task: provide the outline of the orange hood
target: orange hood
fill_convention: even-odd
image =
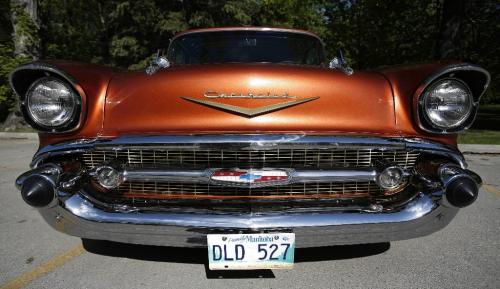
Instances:
[[[174,67],[160,71],[150,76],[142,72],[116,74],[109,84],[106,99],[102,135],[108,136],[139,134],[190,133],[235,133],[296,132],[377,134],[396,135],[394,105],[390,83],[379,73],[358,71],[349,76],[341,72],[325,68],[262,64],[226,64]],[[210,101],[216,104],[224,104],[245,109],[254,109],[289,102],[307,101],[305,102],[252,117],[236,114],[198,102]],[[212,95],[220,94],[255,95],[288,95],[289,98],[272,99],[264,98],[208,98],[204,95],[207,91]]]

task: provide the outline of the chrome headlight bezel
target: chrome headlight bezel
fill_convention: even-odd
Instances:
[[[65,132],[76,128],[81,119],[82,111],[82,97],[75,89],[72,84],[58,77],[50,76],[46,76],[35,80],[28,88],[21,103],[21,110],[23,113],[27,122],[34,128],[40,131],[49,132]],[[51,125],[39,120],[39,119],[33,112],[31,106],[33,92],[42,82],[55,81],[69,91],[73,103],[74,103],[73,108],[69,115],[62,121],[55,125]]]
[[[425,79],[420,84],[415,91],[413,99],[413,113],[415,124],[419,130],[427,133],[444,135],[451,134],[457,134],[471,127],[476,118],[480,99],[488,87],[491,79],[490,74],[486,70],[479,66],[467,63],[458,63],[449,65],[431,74]],[[472,106],[469,114],[461,124],[455,127],[447,128],[433,124],[425,115],[425,111],[422,102],[423,97],[428,89],[441,80],[448,78],[455,79],[467,85],[469,91],[472,95]]]

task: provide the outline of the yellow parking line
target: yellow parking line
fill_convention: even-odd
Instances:
[[[491,185],[487,184],[483,184],[483,188],[488,192],[495,195],[500,197],[500,190]]]
[[[31,271],[23,274],[12,280],[6,284],[0,287],[0,289],[17,289],[25,287],[29,283],[38,278],[49,273],[57,268],[63,266],[67,262],[80,255],[86,251],[81,244],[80,244],[59,255],[54,257],[43,263],[39,265]]]

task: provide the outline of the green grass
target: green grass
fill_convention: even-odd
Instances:
[[[471,129],[459,135],[458,142],[464,144],[495,144],[500,145],[500,104],[489,104],[487,105],[480,105],[478,114],[474,124]]]
[[[458,142],[462,144],[493,144],[500,145],[500,130],[495,131],[493,130],[470,130],[459,135]]]

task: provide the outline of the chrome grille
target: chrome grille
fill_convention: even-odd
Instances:
[[[258,167],[305,168],[340,167],[369,167],[377,159],[384,159],[405,168],[413,168],[419,153],[400,150],[356,149],[323,149],[319,148],[303,149],[290,148],[284,149],[258,150],[216,149],[185,148],[167,149],[157,148],[153,149],[132,148],[134,149],[106,150],[93,150],[83,154],[83,160],[87,167],[92,168],[111,160],[118,159],[130,165],[153,167],[161,166],[187,168],[192,167],[224,167],[237,165],[241,167],[247,166]]]
[[[383,159],[408,169],[414,166],[419,153],[398,149],[358,148],[298,148],[282,148],[259,150],[238,149],[233,146],[223,148],[179,147],[122,147],[118,149],[96,149],[83,154],[83,162],[87,168],[93,168],[110,161],[119,160],[129,167],[164,168],[213,168],[248,167],[289,168],[298,169],[302,168],[313,169],[349,167],[354,168],[371,167],[376,159]],[[385,192],[374,181],[312,182],[287,184],[257,188],[238,188],[210,184],[181,182],[127,181],[117,188],[104,193],[100,193],[97,197],[114,202],[130,204],[140,204],[170,200],[237,199],[250,198],[267,199],[346,199],[366,199],[376,196],[388,196],[397,192]]]
[[[340,198],[365,197],[371,194],[380,194],[384,192],[373,182],[310,183],[293,184],[260,188],[238,188],[219,186],[215,186],[207,184],[177,183],[143,182],[126,182],[116,189],[107,193],[117,197],[123,197],[131,199],[164,199],[179,198],[194,199],[217,198],[250,198],[254,197],[287,198]]]

